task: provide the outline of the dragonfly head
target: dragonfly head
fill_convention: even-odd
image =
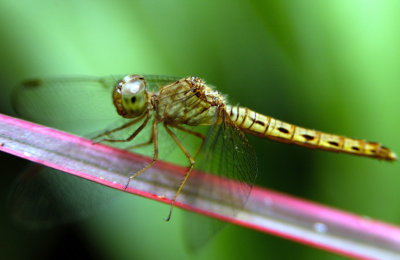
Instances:
[[[126,76],[120,81],[116,85],[113,91],[113,103],[117,110],[118,114],[126,118],[133,118],[141,115],[148,107],[148,94],[145,80],[143,76],[134,74]]]

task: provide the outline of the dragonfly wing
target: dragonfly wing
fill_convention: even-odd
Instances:
[[[221,203],[230,205],[231,211],[231,216],[234,216],[238,209],[242,208],[246,202],[251,190],[257,175],[257,160],[255,152],[253,148],[249,143],[245,134],[232,123],[228,115],[224,112],[220,112],[223,119],[223,123],[210,126],[203,146],[201,151],[196,159],[196,169],[212,175],[207,175],[202,179],[205,180],[208,178],[210,182],[206,182],[202,181],[201,189],[212,193],[212,198],[221,198]],[[217,175],[221,178],[214,178],[213,175]]]
[[[203,146],[196,161],[195,168],[207,174],[193,173],[184,187],[183,192],[190,194],[188,203],[216,213],[221,213],[233,217],[242,209],[249,196],[257,174],[257,160],[255,152],[244,133],[237,128],[230,120],[229,116],[224,111],[216,117],[223,117],[223,123],[210,126]],[[208,218],[200,223],[190,214],[188,217],[185,231],[189,248],[195,249],[204,244],[217,232],[225,226],[222,222]],[[203,203],[210,200],[216,201],[219,203]],[[219,179],[212,175],[218,175]]]
[[[111,77],[105,78],[85,77],[77,78],[38,79],[25,81],[15,88],[12,95],[12,104],[17,114],[25,119],[48,126],[71,132],[78,134],[83,134],[91,131],[95,128],[90,129],[90,125],[94,127],[104,123],[116,120],[118,116],[112,104],[111,97],[111,92],[116,80]]]
[[[8,208],[12,218],[18,223],[30,229],[42,229],[49,228],[57,224],[66,223],[85,218],[109,204],[108,202],[117,195],[117,191],[106,187],[62,172],[32,164],[29,168],[20,175],[15,182],[10,191],[8,201]]]
[[[172,83],[181,79],[183,78],[181,77],[172,76],[154,75],[143,75],[145,78],[147,86],[149,91],[157,91],[163,86],[168,85]]]
[[[224,222],[218,219],[213,218],[188,211],[184,211],[183,226],[183,232],[184,244],[189,252],[196,253],[209,243],[217,233],[218,234],[221,230],[227,226],[227,222]]]
[[[15,112],[23,118],[41,124],[77,134],[86,134],[94,132],[99,129],[103,129],[111,124],[116,128],[116,122],[122,123],[128,119],[122,119],[117,113],[112,101],[112,91],[115,86],[124,76],[118,75],[119,76],[99,77],[80,77],[45,79],[36,79],[24,81],[15,88],[12,95],[12,102]],[[177,81],[178,77],[147,75],[145,77],[150,91],[157,91],[159,87]]]

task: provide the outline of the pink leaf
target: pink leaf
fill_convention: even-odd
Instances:
[[[372,258],[387,259],[400,257],[400,229],[395,226],[355,215],[258,187],[254,187],[245,207],[238,210],[237,216],[233,218],[226,213],[226,205],[221,204],[217,197],[212,197],[220,193],[201,194],[201,203],[196,203],[196,207],[181,201],[189,201],[190,194],[184,191],[180,195],[176,206],[192,211],[208,215],[226,221],[282,237],[346,256],[358,258]],[[100,144],[93,144],[92,141],[56,130],[0,114],[0,150],[28,160],[48,166],[122,191],[132,169],[139,168],[152,159]],[[170,203],[169,199],[175,194],[177,185],[181,180],[186,171],[185,168],[162,162],[158,163],[136,179],[134,188],[129,187],[126,191],[135,194],[166,203]],[[219,179],[216,175],[206,179],[211,180],[215,186],[223,192],[226,182],[231,182],[229,186],[235,185],[235,181]]]

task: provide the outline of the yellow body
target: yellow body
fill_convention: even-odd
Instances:
[[[234,124],[244,131],[248,133],[262,138],[266,138],[280,142],[296,144],[305,147],[352,154],[387,160],[391,161],[397,159],[396,155],[387,148],[375,142],[370,142],[363,140],[349,138],[339,135],[324,133],[319,131],[301,127],[278,120],[268,116],[263,115],[246,108],[234,106],[226,106],[226,110]]]
[[[114,104],[120,104],[124,98],[129,101],[133,95],[136,101],[143,96],[148,99],[148,105],[146,108],[149,114],[155,113],[155,123],[163,122],[166,125],[172,126],[187,125],[193,126],[219,124],[223,123],[228,124],[232,124],[247,133],[260,137],[286,143],[290,143],[306,147],[331,151],[351,154],[392,161],[397,159],[396,155],[387,148],[378,143],[344,137],[339,135],[325,133],[318,131],[297,126],[261,114],[244,107],[232,106],[226,103],[225,98],[217,91],[206,85],[202,79],[195,77],[189,77],[178,80],[164,86],[160,86],[159,92],[145,93],[126,95],[122,93],[122,97],[115,99],[116,93],[121,96],[119,93],[126,87],[146,86],[145,77],[138,75],[128,75],[122,82],[118,83],[117,90],[120,86],[120,91],[114,92]],[[136,107],[136,104],[128,104],[124,107],[116,108],[123,117],[135,117],[138,115],[130,111],[130,107]]]
[[[207,86],[200,78],[193,77],[189,77],[162,87],[158,93],[154,95],[154,107],[158,121],[175,125],[184,124],[192,126],[213,124],[215,120],[215,116],[220,108],[225,104],[224,98],[216,91]]]

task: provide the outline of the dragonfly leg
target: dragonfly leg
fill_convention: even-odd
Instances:
[[[189,160],[190,164],[190,165],[186,174],[177,191],[174,197],[171,201],[171,206],[170,211],[166,219],[164,220],[169,221],[171,217],[173,208],[177,197],[181,191],[183,187],[190,175],[193,169],[195,163],[194,159],[182,144],[176,136],[168,127],[166,123],[164,123],[164,126],[167,132],[179,147]]]
[[[132,125],[135,124],[143,119],[146,115],[145,113],[138,118],[123,125],[114,129],[106,131],[92,138],[92,140],[94,140],[104,136],[107,136],[112,133],[119,131]],[[95,143],[99,143],[105,140],[103,139],[100,140],[95,142]]]
[[[203,145],[205,140],[205,136],[203,134],[193,131],[189,129],[187,129],[179,125],[171,125],[171,127],[173,127],[189,134],[193,135],[202,139],[200,146],[197,149],[195,153],[194,158],[196,158]]]
[[[124,149],[128,150],[137,148],[152,144],[153,142],[154,136],[154,132],[152,128],[151,137],[150,135],[150,140],[146,142],[130,146],[129,146],[125,148]]]
[[[136,137],[137,135],[138,134],[144,129],[148,122],[150,118],[150,114],[147,114],[147,116],[143,122],[136,130],[136,131],[127,138],[125,139],[104,139],[101,141],[110,142],[126,142],[130,141]]]
[[[128,181],[124,188],[126,190],[129,185],[130,181],[135,178],[142,173],[154,165],[158,159],[158,134],[157,123],[156,119],[154,119],[152,125],[152,131],[154,146],[154,154],[152,162],[147,165],[142,169],[129,177]]]

